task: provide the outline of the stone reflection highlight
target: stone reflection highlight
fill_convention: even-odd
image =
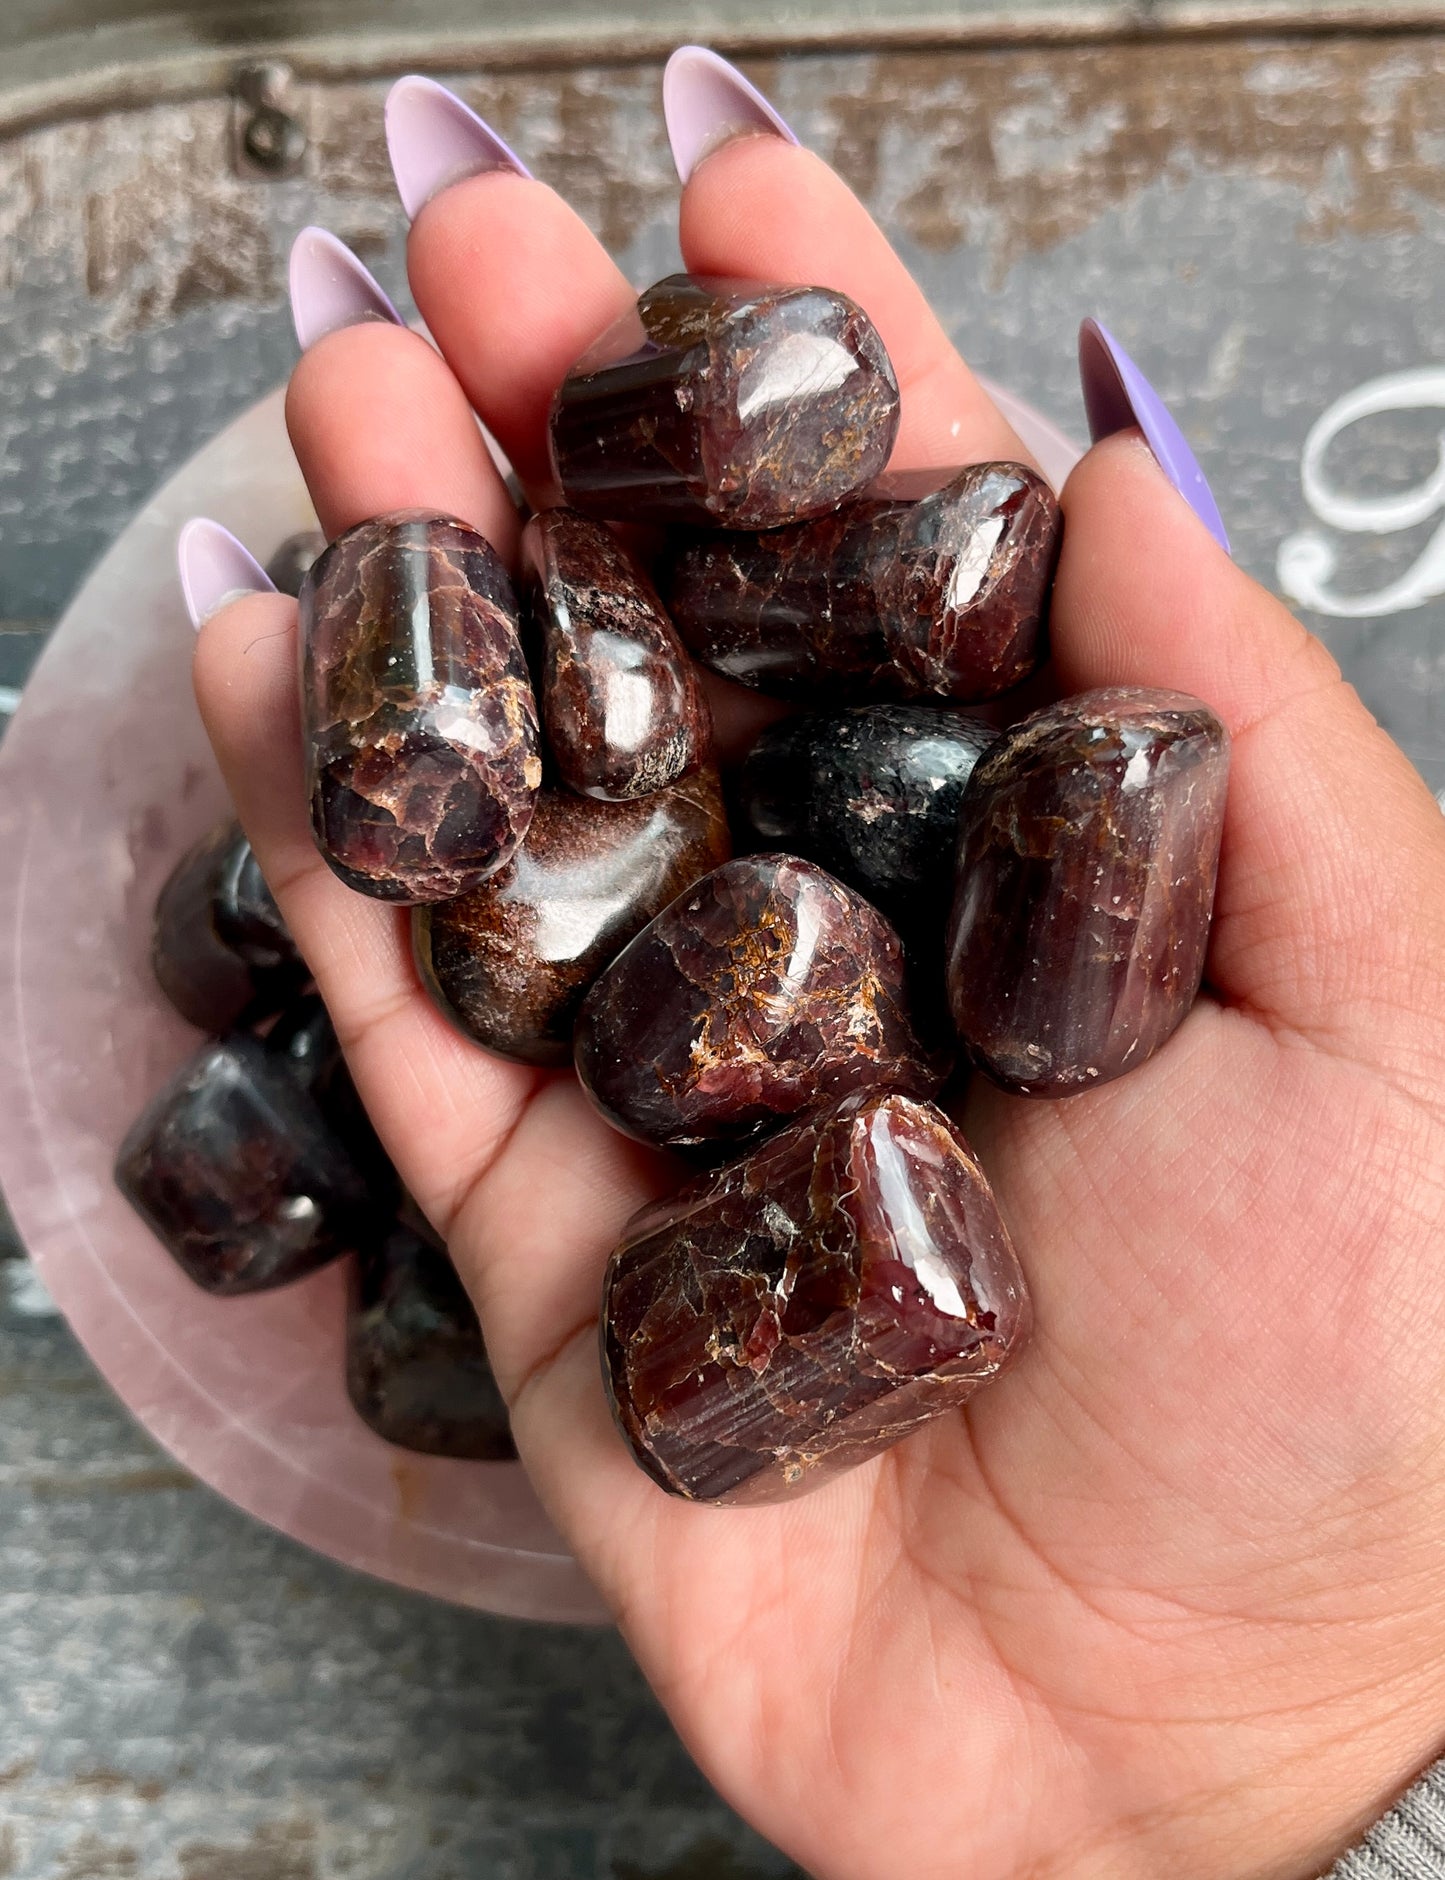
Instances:
[[[973,1061],[1004,1088],[1026,1095],[1063,1096],[1102,1084],[1145,1063],[1178,1028],[1197,994],[1204,967],[1223,823],[1228,770],[1228,736],[1216,715],[1197,699],[1166,691],[1117,687],[1068,698],[1012,726],[977,764],[961,809],[957,886],[948,942],[948,993],[954,1024]]]
[[[597,976],[641,929],[691,883],[729,857],[731,842],[717,774],[708,766],[667,789],[633,803],[603,804],[560,790],[544,790],[525,844],[501,872],[464,897],[413,913],[413,943],[422,979],[441,1010],[479,1043],[505,1057],[548,1066],[571,1062],[573,1026],[583,997]]]
[[[560,507],[532,517],[522,533],[521,554],[530,622],[539,644],[541,708],[548,746],[563,783],[579,793],[611,803],[643,797],[676,781],[709,754],[711,722],[696,670],[646,576],[610,528]]]
[[[597,979],[578,1014],[575,1060],[582,1083],[609,1122],[641,1140],[677,1148],[746,1141],[817,1105],[862,1088],[891,1088],[926,1097],[938,1088],[945,1067],[927,1056],[910,1022],[902,946],[894,929],[866,901],[815,865],[795,856],[737,858],[702,879],[651,922]]]
[[[658,282],[573,366],[556,394],[550,419],[553,463],[566,503],[591,515],[632,521],[708,523],[728,528],[766,528],[825,513],[865,486],[886,465],[897,432],[899,409],[897,382],[881,340],[865,313],[843,295],[818,287],[791,287],[679,274]]]
[[[238,823],[229,817],[206,834],[182,857],[162,888],[155,907],[151,953],[153,972],[168,1000],[192,1024],[213,1034],[225,1032],[244,1019],[255,1020],[277,1009],[293,995],[307,976],[305,967]]]
[[[306,574],[300,598],[303,718],[313,832],[324,858],[346,884],[378,899],[406,903],[436,902],[464,892],[506,863],[528,829],[541,777],[538,719],[520,642],[515,596],[499,558],[480,534],[452,518],[410,510],[360,523],[333,542]]]
[[[966,702],[992,697],[1023,681],[1044,656],[1049,595],[1062,540],[1062,512],[1048,484],[1022,464],[985,463],[958,470],[881,477],[869,494],[824,518],[766,532],[701,534],[683,541],[658,572],[663,598],[686,644],[699,660],[731,680],[805,702],[948,699]]]
[[[670,1494],[713,1503],[763,1503],[794,1497],[873,1457],[960,1405],[1011,1362],[1026,1341],[1032,1319],[1025,1282],[988,1182],[963,1137],[936,1106],[894,1093],[859,1094],[787,1128],[737,1163],[702,1177],[632,1219],[607,1269],[602,1327],[603,1370],[615,1419],[640,1466]]]
[[[377,1192],[283,1050],[272,1051],[252,1035],[239,1033],[199,1051],[154,1098],[126,1136],[116,1159],[116,1183],[188,1276],[209,1293],[228,1296],[266,1290],[295,1281],[375,1237]]]

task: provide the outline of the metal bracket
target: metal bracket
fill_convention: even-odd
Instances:
[[[232,78],[232,164],[238,176],[273,182],[299,173],[307,148],[307,135],[294,110],[296,88],[291,67],[279,61],[258,61],[237,68]]]

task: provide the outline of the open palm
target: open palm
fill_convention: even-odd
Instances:
[[[969,1407],[804,1501],[774,1509],[719,1510],[671,1502],[634,1467],[608,1420],[595,1351],[600,1272],[628,1214],[678,1173],[602,1124],[572,1078],[497,1061],[450,1030],[419,990],[399,913],[344,889],[318,859],[307,827],[295,687],[294,604],[269,595],[234,602],[205,625],[196,657],[198,697],[245,826],[332,1011],[361,1091],[405,1180],[444,1233],[476,1299],[524,1462],[703,1768],[743,1814],[824,1880],[1000,1880],[1006,1876],[1302,1876],[1316,1872],[1435,1750],[1445,1666],[1445,1314],[1437,1270],[1445,1215],[1445,819],[1315,642],[1222,554],[1132,434],[1098,445],[1071,478],[1053,628],[1060,688],[1131,682],[1199,693],[1230,725],[1235,753],[1207,995],[1162,1054],[1126,1081],[1062,1103],[1024,1102],[975,1086],[962,1121],[992,1178],[1034,1291],[1038,1331],[1019,1367]],[[501,171],[454,184],[420,211],[409,248],[412,288],[437,345],[383,323],[331,333],[302,358],[288,407],[296,447],[327,532],[389,509],[423,504],[461,515],[511,554],[518,522],[474,424],[480,413],[535,496],[546,496],[545,410],[561,373],[633,293],[572,212],[543,184]],[[774,137],[729,142],[701,163],[682,196],[682,251],[694,271],[835,286],[860,301],[882,331],[904,388],[900,466],[1023,455],[863,210],[823,163]]]

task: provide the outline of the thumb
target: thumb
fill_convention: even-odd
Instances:
[[[1207,978],[1219,995],[1275,1028],[1302,1032],[1438,1092],[1440,1066],[1423,1064],[1400,1014],[1438,1011],[1445,972],[1445,818],[1417,772],[1370,715],[1323,645],[1233,562],[1170,484],[1137,431],[1112,436],[1087,453],[1064,493],[1066,532],[1053,605],[1053,645],[1060,683],[1067,692],[1118,684],[1176,689],[1201,697],[1222,717],[1232,737],[1230,788]]]

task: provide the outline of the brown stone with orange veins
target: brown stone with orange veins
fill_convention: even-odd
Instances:
[[[639,934],[592,986],[577,1020],[574,1060],[584,1086],[609,1122],[641,1140],[672,1147],[747,1141],[811,1108],[859,1089],[885,1087],[925,1096],[937,1090],[944,1066],[926,1059],[909,1017],[902,946],[895,931],[866,901],[812,863],[785,854],[737,858],[696,883]]]
[[[543,790],[526,842],[505,868],[471,893],[447,903],[414,911],[413,944],[422,979],[441,1010],[479,1043],[500,1055],[538,1065],[563,1065],[571,1060],[573,1025],[582,999],[596,977],[638,931],[690,884],[730,856],[731,841],[717,774],[710,766],[634,804],[603,804],[564,790]]]
[[[505,568],[483,536],[457,520],[418,509],[359,523],[330,545],[304,577],[300,599],[303,721],[312,824],[322,854],[343,882],[365,894],[396,903],[432,902],[461,894],[504,865],[528,830],[541,777],[540,742],[535,704],[518,633],[517,603]]]
[[[761,1503],[797,1496],[886,1450],[928,1421],[955,1410],[1010,1363],[1027,1341],[1032,1316],[1025,1282],[987,1180],[963,1137],[940,1109],[894,1092],[854,1096],[781,1132],[740,1161],[703,1177],[632,1218],[606,1272],[602,1324],[603,1371],[616,1421],[643,1470],[675,1496],[716,1503]]]
[[[696,670],[646,576],[610,528],[572,510],[558,507],[531,517],[523,532],[520,550],[530,622],[541,643],[540,705],[549,749],[563,782],[572,790],[610,803],[631,800],[662,789],[710,756],[711,720]]]
[[[1027,678],[1044,656],[1049,595],[1062,540],[1062,512],[1048,484],[1025,466],[1002,462],[880,478],[869,495],[822,519],[756,534],[716,533],[685,539],[659,572],[660,591],[680,634],[699,661],[728,678],[780,696],[834,701],[939,698],[973,702],[1005,691]]]
[[[830,511],[884,469],[898,431],[899,395],[893,368],[874,325],[855,303],[833,290],[677,274],[658,282],[573,365],[554,398],[549,429],[554,469],[566,503],[596,517],[662,523],[686,522],[734,528],[768,528]]]

